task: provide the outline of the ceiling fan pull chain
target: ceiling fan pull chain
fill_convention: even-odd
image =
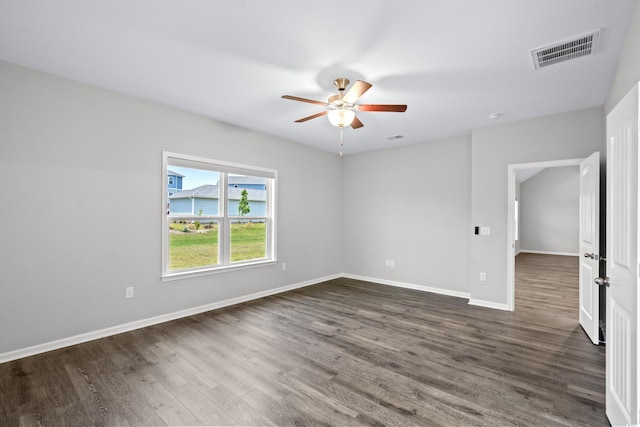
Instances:
[[[339,154],[341,158],[343,155],[343,150],[342,152],[343,146],[343,128],[341,127],[339,128],[340,134],[340,140],[339,144],[340,148]]]

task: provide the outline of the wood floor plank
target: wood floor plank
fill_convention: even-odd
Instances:
[[[242,399],[274,424],[278,426],[328,426],[331,424],[315,418],[313,414],[302,412],[287,402],[279,401],[274,400],[260,391],[256,389],[242,396]]]
[[[509,312],[468,305],[468,300],[342,278],[304,288],[0,365],[0,425],[399,425],[547,425],[561,426],[608,425],[604,411],[605,347],[593,345],[578,324],[577,257],[520,254],[516,259],[516,311]]]
[[[276,425],[268,419],[260,412],[232,392],[221,385],[211,389],[206,392],[207,396],[224,412],[232,417],[234,421],[228,424],[246,426],[259,426]]]
[[[81,400],[85,407],[89,420],[88,424],[93,425],[121,425],[125,426],[130,424],[124,416],[123,408],[119,406],[117,410],[115,410],[117,403],[104,393],[105,388],[100,385],[94,373],[90,373],[82,367],[67,365],[66,367],[67,373],[73,384]]]
[[[164,387],[158,380],[148,373],[143,370],[131,371],[127,375],[143,397],[138,403],[142,405],[147,404],[166,425],[205,425],[206,422],[197,418],[180,400]]]
[[[235,424],[235,420],[216,405],[215,401],[211,399],[208,395],[201,392],[189,384],[185,385],[171,392],[187,409],[197,417],[200,422],[206,425],[230,425]]]
[[[150,406],[139,403],[145,400],[134,382],[128,380],[127,373],[122,372],[110,359],[103,358],[87,365],[87,371],[92,375],[96,389],[108,400],[109,404],[108,409],[121,415],[127,420],[128,424],[135,426],[148,424],[153,425],[164,425],[165,423],[161,418]],[[149,369],[145,367],[140,369],[145,372]]]

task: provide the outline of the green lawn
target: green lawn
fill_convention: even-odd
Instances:
[[[231,261],[234,262],[255,259],[260,259],[266,256],[266,223],[246,223],[244,224],[231,224]]]
[[[217,264],[218,260],[218,225],[216,224],[210,226],[203,224],[197,230],[195,224],[170,223],[170,227],[173,231],[169,234],[169,242],[170,269],[175,270]],[[260,259],[266,257],[266,223],[261,223],[231,224],[231,258],[232,262],[255,259]],[[188,231],[184,232],[185,226]]]

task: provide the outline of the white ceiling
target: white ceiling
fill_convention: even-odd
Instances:
[[[322,107],[279,98],[284,93],[324,101],[335,92],[331,82],[335,77],[359,78],[374,84],[360,102],[409,104],[406,113],[359,112],[364,128],[344,130],[345,154],[468,134],[471,129],[527,118],[602,105],[606,100],[636,0],[429,0],[377,1],[365,0],[308,2],[300,0],[92,0],[0,0],[0,59],[192,112],[222,121],[337,153],[339,132],[323,117],[299,124],[293,120],[321,111]],[[535,71],[529,51],[601,28],[600,53]],[[489,120],[489,113],[500,113],[499,119]],[[405,138],[388,140],[399,134]]]
[[[518,183],[522,183],[526,181],[536,175],[545,170],[547,168],[541,167],[543,168],[534,168],[516,169],[515,172],[515,178]]]

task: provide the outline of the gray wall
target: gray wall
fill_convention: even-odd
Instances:
[[[344,273],[458,292],[468,293],[468,269],[470,229],[470,137],[455,138],[348,156],[344,158],[343,183],[343,239]],[[395,261],[395,268],[386,267],[386,259]]]
[[[0,62],[0,180],[3,184],[0,247],[0,353],[233,298],[341,273],[341,160],[336,154],[319,151],[200,117]],[[279,171],[278,204],[278,256],[288,264],[285,272],[277,265],[166,282],[161,282],[161,196],[167,187],[162,173],[162,150],[275,169]],[[125,300],[125,286],[135,286],[135,298]],[[121,206],[135,207],[122,211]]]
[[[615,106],[640,80],[640,2],[637,2],[631,19],[629,28],[614,79],[612,83],[610,92],[605,105],[605,113],[610,112]]]
[[[473,130],[471,147],[472,189],[471,195],[472,225],[491,227],[491,236],[474,236],[471,240],[470,275],[470,290],[472,299],[507,306],[507,169],[509,164],[526,163],[587,157],[591,153],[601,149],[604,138],[604,113],[601,107],[587,109]],[[487,272],[487,281],[482,283],[479,279],[480,272]]]
[[[520,193],[520,251],[526,251],[543,252],[565,254],[579,254],[579,166],[573,166],[548,168],[522,183]]]
[[[4,186],[3,200],[16,200],[17,205],[2,203],[0,218],[4,227],[0,241],[0,268],[3,273],[0,295],[0,353],[154,316],[343,272],[471,293],[473,299],[506,304],[506,177],[508,164],[584,157],[604,146],[604,111],[609,111],[640,79],[640,6],[636,6],[627,40],[606,106],[474,130],[471,136],[346,157],[342,166],[337,156],[188,114],[0,62],[0,179]],[[278,248],[280,259],[288,263],[286,272],[275,266],[162,283],[160,279],[161,190],[165,191],[160,162],[162,149],[280,170]],[[491,225],[491,236],[472,236],[472,225]],[[136,298],[124,301],[124,286],[135,285]],[[364,178],[376,178],[380,186],[378,193]],[[355,215],[362,203],[371,209],[366,215]],[[387,257],[397,260],[394,270],[384,266]],[[393,186],[395,175],[402,174],[403,187]],[[137,206],[130,212],[119,212],[121,205]],[[479,282],[479,271],[488,272],[487,282]],[[389,202],[364,198],[383,195]],[[307,227],[312,221],[324,227]],[[298,215],[302,204],[306,215]]]

